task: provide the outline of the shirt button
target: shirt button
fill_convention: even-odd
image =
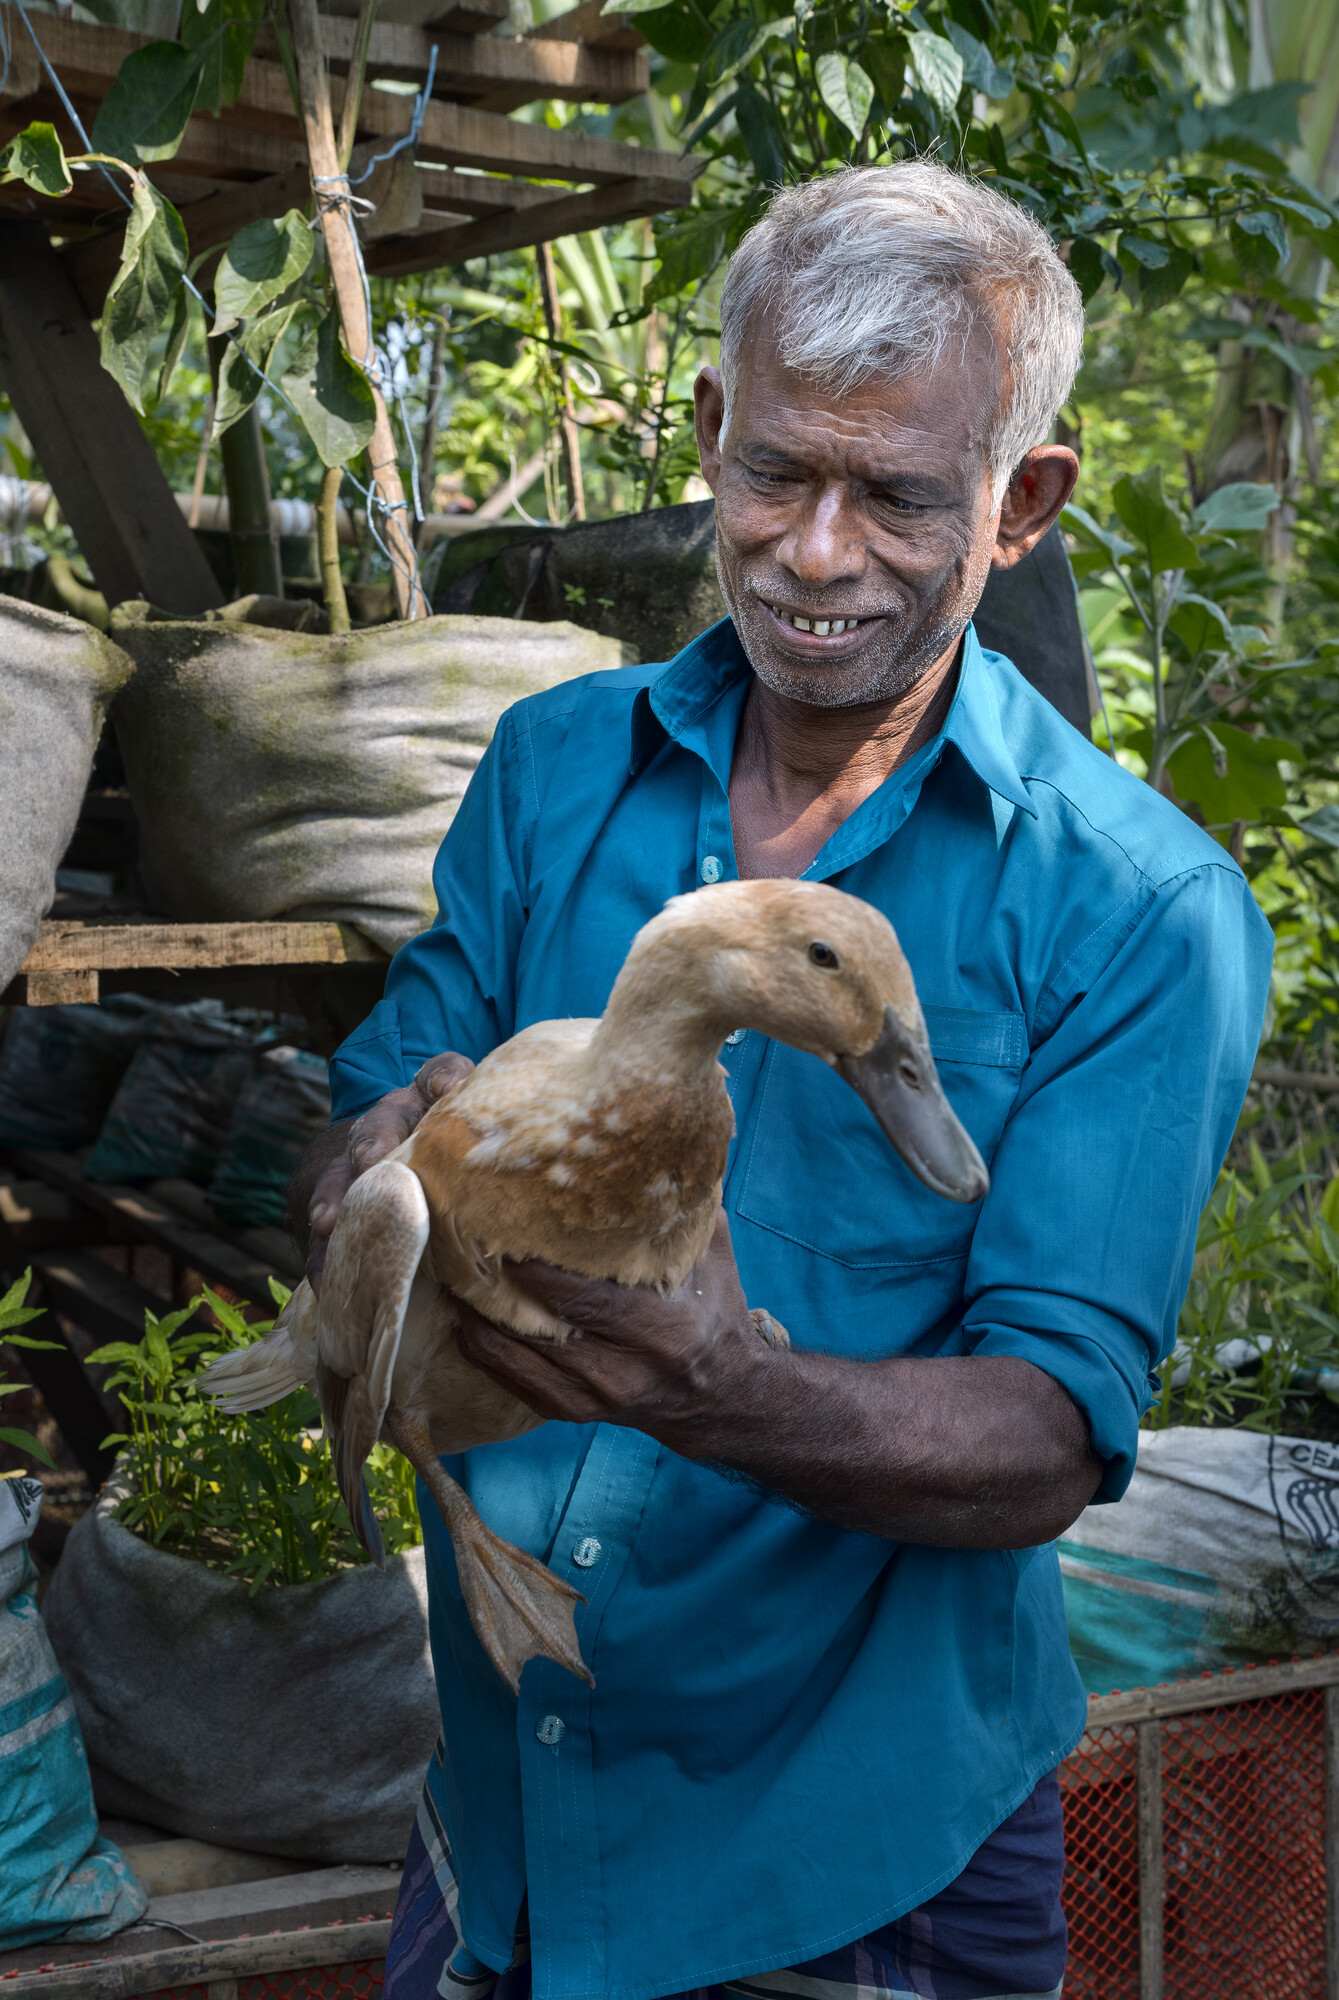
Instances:
[[[551,1747],[557,1745],[565,1732],[565,1725],[561,1718],[552,1714],[544,1717],[537,1725],[535,1732],[537,1740],[542,1744]]]
[[[733,1047],[741,1043],[745,1038],[747,1031],[741,1028],[730,1033],[725,1039],[725,1045]]]
[[[718,883],[722,877],[723,870],[721,861],[714,855],[706,855],[701,864],[701,879],[704,884],[711,885]]]
[[[585,1537],[576,1544],[572,1553],[572,1560],[580,1568],[587,1569],[593,1566],[598,1560],[602,1552],[602,1545],[597,1537]]]

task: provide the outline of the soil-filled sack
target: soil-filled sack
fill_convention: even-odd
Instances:
[[[141,622],[148,607],[122,607],[114,616],[115,635],[136,661],[137,674],[114,718],[141,830],[140,869],[150,898],[175,918],[205,921],[316,918],[350,922],[389,952],[426,926],[435,913],[430,871],[438,847],[502,712],[516,700],[582,674],[622,664],[621,645],[569,623],[535,624],[509,618],[441,617],[331,637],[286,633],[233,622]]]
[[[52,1579],[44,1608],[48,1631],[79,1713],[99,1810],[227,1847],[337,1863],[391,1863],[402,1858],[440,1720],[428,1646],[426,1583],[422,1548],[389,1557],[384,1574],[368,1564],[313,1583],[257,1590],[187,1558],[156,1549],[112,1518],[119,1493],[114,1484],[73,1529]]]
[[[1226,1666],[1328,1650],[1339,1641],[1339,1446],[1238,1430],[1178,1427],[1140,1433],[1137,1470],[1120,1503],[1089,1507],[1058,1544],[1072,1651],[1089,1693],[1151,1685]]]
[[[15,1010],[0,1050],[0,1145],[71,1149],[94,1142],[119,1086],[140,1045],[155,1003],[136,995],[116,995],[97,1005],[67,1005]]]
[[[142,1916],[148,1898],[118,1849],[99,1835],[88,1768],[73,1704],[36,1606],[36,1574],[26,1546],[40,1512],[42,1487],[34,1478],[0,1479],[0,1943],[13,1948],[58,1939],[81,1941],[106,1938]]]
[[[0,990],[7,986],[26,958],[55,894],[55,871],[71,840],[92,767],[93,756],[108,703],[133,672],[130,659],[118,647],[87,623],[0,595],[0,852],[4,857],[4,894],[0,901]]]

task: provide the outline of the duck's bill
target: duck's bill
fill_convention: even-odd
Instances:
[[[989,1188],[989,1176],[976,1146],[953,1111],[944,1092],[923,1030],[909,1030],[890,1006],[885,1009],[885,1027],[874,1045],[863,1056],[837,1058],[836,1069],[861,1097],[906,1165],[925,1185],[946,1198],[967,1204],[980,1200]]]

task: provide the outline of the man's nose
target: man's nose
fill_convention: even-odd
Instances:
[[[777,559],[800,581],[813,588],[859,577],[864,571],[867,551],[859,510],[846,484],[834,481],[808,491],[775,550]]]

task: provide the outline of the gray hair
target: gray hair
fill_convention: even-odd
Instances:
[[[997,505],[1025,452],[1044,440],[1068,396],[1083,353],[1084,314],[1080,291],[1044,229],[1026,211],[982,184],[929,161],[915,160],[889,166],[852,168],[780,191],[734,253],[721,296],[720,358],[727,422],[746,328],[764,314],[783,364],[841,395],[868,380],[929,372],[952,340],[963,350],[979,317],[988,321],[1006,366],[1001,405],[988,433],[986,451]]]

